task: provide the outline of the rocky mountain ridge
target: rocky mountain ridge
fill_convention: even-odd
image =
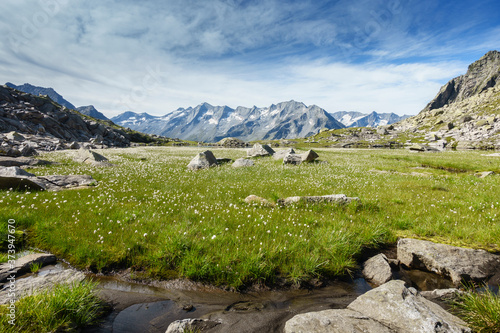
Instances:
[[[323,109],[315,105],[308,106],[294,100],[276,104],[263,108],[255,107],[249,108],[240,106],[234,109],[227,106],[213,106],[207,103],[200,104],[194,108],[180,108],[162,117],[152,116],[146,113],[139,114],[128,112],[110,119],[115,123],[141,132],[179,138],[187,140],[210,142],[216,142],[226,137],[234,137],[246,141],[266,139],[282,139],[304,137],[317,133],[323,128],[335,129],[345,127]]]
[[[16,90],[7,86],[0,86],[0,134],[0,155],[14,156],[35,154],[37,150],[52,150],[70,148],[77,148],[83,145],[105,147],[122,147],[129,146],[131,142],[150,142],[154,139],[140,133],[121,128],[108,121],[104,121],[85,116],[74,110],[69,109],[55,102],[47,96],[36,96]]]
[[[106,116],[97,110],[93,105],[88,105],[90,106],[84,106],[76,108],[77,111],[84,115],[92,117],[96,119],[105,120],[110,120]]]
[[[7,82],[5,85],[11,88],[36,96],[42,95],[46,95],[55,102],[69,109],[77,109],[74,105],[65,99],[52,88],[48,88],[36,86],[26,83],[22,85],[17,85]]]
[[[394,113],[378,113],[374,111],[372,113],[368,114],[363,113],[355,111],[339,111],[337,112],[331,113],[332,116],[346,127],[369,127],[376,128],[374,127],[389,125],[398,122],[412,116],[406,115],[400,116]]]

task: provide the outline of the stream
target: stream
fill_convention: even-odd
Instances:
[[[300,289],[292,290],[237,293],[213,289],[193,288],[189,290],[178,288],[160,288],[122,281],[113,277],[92,277],[100,283],[100,296],[113,306],[112,312],[97,326],[86,328],[81,332],[90,333],[103,333],[113,332],[117,333],[138,332],[164,333],[172,322],[179,319],[200,318],[222,323],[212,328],[207,332],[282,332],[286,321],[298,313],[344,308],[356,298],[372,288],[363,278],[355,278],[348,281],[336,281],[325,287],[308,290]],[[419,290],[429,290],[451,287],[450,282],[434,274],[418,271],[400,271],[397,278],[403,279]]]

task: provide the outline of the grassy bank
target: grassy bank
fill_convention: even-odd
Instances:
[[[132,267],[135,277],[169,278],[180,277],[237,287],[255,283],[271,284],[285,279],[291,283],[299,283],[315,278],[343,274],[356,266],[356,257],[364,247],[375,247],[395,240],[399,236],[420,237],[458,245],[499,250],[500,228],[500,175],[479,179],[474,172],[492,170],[500,173],[500,158],[483,156],[484,152],[448,152],[437,154],[415,154],[402,150],[317,150],[321,159],[329,163],[282,167],[282,163],[271,158],[256,159],[256,167],[235,170],[228,165],[196,172],[187,171],[186,166],[199,149],[187,148],[145,147],[132,149],[117,149],[100,151],[116,166],[108,168],[76,164],[70,160],[70,152],[55,152],[44,157],[64,164],[30,170],[38,175],[53,174],[91,174],[99,183],[96,187],[52,193],[48,192],[27,193],[0,191],[0,228],[7,230],[7,219],[16,219],[17,229],[27,229],[30,243],[63,257],[78,266],[98,271],[107,271],[117,268]],[[286,208],[255,206],[244,203],[244,197],[254,194],[272,201],[286,196],[340,194],[360,197],[362,203],[341,207],[326,205],[300,205]],[[245,155],[244,149],[215,149],[215,156],[235,159]]]
[[[42,291],[26,297],[22,298],[16,302],[14,322],[9,315],[8,305],[0,306],[0,331],[5,333],[10,332],[32,332],[34,333],[76,331],[82,327],[95,323],[104,310],[103,303],[97,297],[94,292],[95,284],[87,282],[75,284],[71,286],[67,285],[56,285],[53,289]]]

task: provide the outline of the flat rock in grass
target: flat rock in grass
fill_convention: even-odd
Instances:
[[[364,264],[362,273],[364,277],[370,282],[376,285],[381,285],[391,280],[392,278],[392,270],[387,258],[384,254],[379,254],[367,260]]]
[[[56,262],[56,256],[51,254],[39,253],[33,253],[20,258],[16,259],[12,268],[8,262],[0,264],[0,282],[5,282],[8,277],[12,274],[18,275],[23,273],[30,272],[31,265],[36,264],[46,265]]]
[[[14,167],[0,167],[0,176],[3,177],[14,177],[18,176],[35,177],[35,175],[24,170],[16,166],[12,166]]]
[[[396,332],[358,312],[347,309],[334,309],[307,313],[296,315],[285,323],[284,333],[342,333],[346,332],[361,333],[367,332],[372,333],[394,333]]]
[[[54,164],[53,162],[24,157],[14,157],[0,156],[0,166],[10,167],[11,166],[30,166],[45,165]]]
[[[16,287],[16,299],[31,295],[35,292],[50,289],[56,285],[67,284],[69,285],[82,282],[85,278],[85,276],[82,272],[72,269],[67,269],[60,271],[50,272],[44,275],[36,276],[35,275],[25,278],[16,280],[15,289]],[[7,288],[0,292],[0,304],[6,304],[11,301],[8,296],[9,288]]]
[[[195,332],[202,332],[211,329],[220,324],[221,323],[209,320],[199,319],[184,319],[182,320],[177,320],[171,323],[168,327],[165,333],[174,333]]]
[[[407,267],[430,271],[450,279],[457,287],[464,281],[485,281],[497,273],[500,269],[500,256],[489,253],[483,250],[478,250],[462,248],[443,244],[439,244],[428,241],[412,239],[399,239],[397,246],[397,256],[401,263]]]
[[[404,282],[399,280],[393,280],[360,296],[346,308],[360,313],[382,324],[395,332],[421,333],[434,332],[466,333],[471,331],[462,320],[452,315],[436,304],[419,295],[414,288],[406,288]]]
[[[283,149],[276,152],[275,153],[273,156],[273,158],[277,160],[282,159],[288,154],[295,154],[295,150],[293,148],[289,148],[287,149]]]
[[[272,148],[267,145],[262,145],[258,143],[255,143],[252,148],[247,151],[247,156],[250,157],[269,156],[273,155],[276,153],[275,152]]]
[[[268,200],[258,196],[254,195],[249,195],[249,196],[245,198],[245,202],[251,204],[256,204],[269,205],[270,203]]]
[[[278,203],[285,206],[301,202],[312,203],[321,203],[323,202],[339,204],[348,204],[353,201],[358,201],[359,203],[360,199],[356,197],[348,197],[343,194],[334,194],[336,195],[314,196],[302,196],[286,197],[288,198],[278,200]]]
[[[218,164],[217,160],[214,155],[211,151],[207,150],[207,151],[197,154],[190,162],[187,166],[188,169],[195,170],[210,168],[210,167],[217,166]]]
[[[88,186],[92,185],[96,183],[95,179],[89,175],[50,175],[46,176],[40,176],[36,177],[37,182],[44,184],[45,188],[48,190],[57,190],[67,188],[79,187],[84,186]]]
[[[491,171],[483,171],[485,172],[476,173],[475,176],[480,178],[484,178],[495,175],[495,172]]]
[[[23,191],[25,190],[42,191],[47,190],[43,183],[37,181],[37,177],[19,176],[14,176],[10,177],[6,176],[0,176],[0,189],[11,189]]]
[[[243,167],[249,167],[254,166],[254,161],[249,159],[243,158],[238,158],[232,165],[232,167],[236,168]]]

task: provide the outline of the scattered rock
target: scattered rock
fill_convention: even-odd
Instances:
[[[346,308],[360,313],[378,322],[396,332],[416,332],[420,333],[427,332],[472,332],[462,320],[452,315],[436,304],[417,294],[416,290],[412,288],[406,288],[404,282],[399,280],[395,280],[387,283],[360,296]]]
[[[480,178],[486,178],[486,177],[495,175],[495,172],[491,171],[486,171],[478,173],[477,173],[474,175]]]
[[[232,167],[236,168],[243,167],[249,167],[254,166],[254,161],[249,159],[243,158],[238,158],[232,165]]]
[[[447,301],[455,299],[457,296],[463,294],[464,292],[454,288],[450,288],[446,289],[438,289],[431,291],[421,291],[420,294],[422,296],[429,300],[434,301]]]
[[[233,160],[229,158],[216,158],[217,163],[220,165],[220,164],[224,164],[232,162]]]
[[[212,321],[208,320],[198,319],[185,319],[181,320],[177,320],[171,323],[168,327],[165,333],[175,333],[196,332],[200,332],[211,329],[220,324],[219,322]]]
[[[247,151],[247,156],[250,157],[268,156],[272,156],[275,152],[272,148],[267,145],[262,145],[258,143],[256,143],[252,148]]]
[[[360,201],[360,199],[356,197],[348,197],[343,194],[335,194],[337,195],[314,196],[306,196],[302,197],[300,196],[290,197],[283,199],[278,200],[279,204],[284,206],[301,202],[313,203],[326,202],[334,203],[339,204],[347,204],[353,201]]]
[[[25,137],[22,135],[14,131],[7,133],[5,136],[8,140],[13,141],[21,141],[25,140]]]
[[[275,153],[273,156],[273,158],[277,160],[282,159],[287,155],[290,154],[295,154],[295,152],[293,148],[289,148],[287,149],[283,149],[276,152]]]
[[[0,177],[12,177],[21,176],[32,177],[36,177],[35,175],[24,170],[16,166],[11,166],[13,167],[0,167]]]
[[[12,157],[0,156],[0,166],[7,166],[5,167],[14,166],[32,166],[45,165],[54,164],[53,162],[24,157],[18,157],[16,158]]]
[[[300,165],[302,162],[302,158],[300,155],[292,153],[288,153],[283,159],[283,164]]]
[[[381,285],[391,280],[392,278],[392,270],[387,258],[384,254],[379,254],[367,260],[364,264],[363,270],[362,272],[364,277],[370,282],[376,285]]]
[[[218,165],[217,160],[211,151],[207,150],[207,151],[197,154],[190,162],[187,167],[188,169],[195,170],[203,169],[211,167],[216,166]]]
[[[251,204],[257,204],[266,205],[270,205],[270,202],[267,200],[263,198],[259,197],[255,195],[249,195],[249,196],[245,198],[245,202]]]
[[[18,167],[0,167],[0,189],[30,190],[44,190],[55,191],[72,187],[89,186],[94,184],[97,182],[89,175],[62,175],[36,176],[23,170]]]
[[[485,281],[496,273],[500,268],[500,256],[494,255],[483,250],[477,250],[461,248],[448,245],[434,243],[429,241],[410,239],[399,239],[397,247],[397,256],[401,263],[410,268],[415,268],[430,271],[451,279],[454,284],[458,286],[464,281]]]
[[[108,160],[107,158],[102,155],[95,152],[89,149],[80,148],[77,153],[75,157],[75,161],[82,163],[84,163],[94,165],[109,165]]]
[[[372,319],[365,316],[358,312],[347,309],[334,309],[307,313],[296,315],[285,323],[284,333],[342,333],[346,332],[361,333],[367,332],[372,333],[394,333],[394,331]]]
[[[302,157],[302,162],[312,162],[318,158],[319,156],[315,151],[311,150],[310,150],[305,153],[300,154],[301,159]]]
[[[0,282],[5,282],[7,278],[11,275],[19,275],[30,271],[31,265],[36,264],[46,265],[56,262],[56,256],[51,254],[39,253],[33,253],[20,258],[16,259],[13,267],[11,269],[11,265],[8,262],[0,264]]]
[[[216,143],[218,145],[226,147],[245,147],[246,145],[247,144],[243,141],[237,138],[232,137],[228,137],[223,139]]]
[[[60,271],[50,272],[42,276],[29,276],[31,277],[16,280],[15,289],[16,287],[16,299],[31,295],[36,291],[44,290],[53,288],[56,285],[66,284],[70,285],[81,282],[85,279],[85,275],[81,272],[73,269],[67,269]],[[0,304],[6,304],[11,300],[8,296],[9,290],[8,288],[0,292]]]

